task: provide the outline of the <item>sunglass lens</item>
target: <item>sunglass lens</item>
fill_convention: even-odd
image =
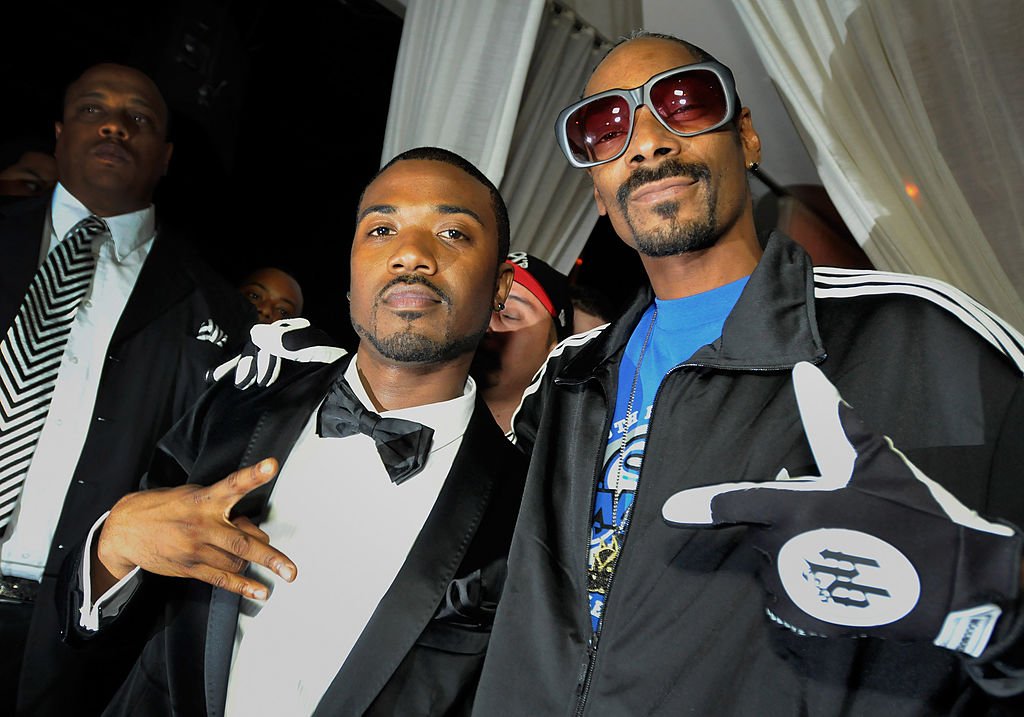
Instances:
[[[671,128],[680,133],[689,134],[704,131],[721,122],[724,118],[727,111],[727,102],[724,87],[717,74],[709,70],[683,71],[664,78],[655,83],[650,90],[650,99],[655,109]]]
[[[623,147],[629,134],[631,121],[631,115],[627,101],[622,96],[606,96],[584,104],[567,117],[565,127],[569,146],[575,160],[585,163],[605,161],[615,156]]]

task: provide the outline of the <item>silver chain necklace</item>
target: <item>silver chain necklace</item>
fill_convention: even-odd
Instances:
[[[623,434],[620,442],[615,486],[613,498],[612,524],[617,530],[624,529],[631,510],[627,510],[620,527],[617,516],[619,500],[622,492],[621,481],[624,467],[626,447],[628,440],[632,412],[639,380],[641,367],[655,324],[658,313],[658,308],[655,304],[654,312],[640,351],[634,373],[629,400],[627,404]]]

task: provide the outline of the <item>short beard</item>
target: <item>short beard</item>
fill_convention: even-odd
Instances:
[[[470,352],[474,351],[486,328],[475,334],[452,338],[447,332],[443,340],[436,340],[415,332],[411,328],[383,337],[353,321],[353,327],[358,335],[369,342],[381,356],[398,363],[429,364],[448,362]]]
[[[485,317],[477,331],[458,337],[452,337],[450,326],[445,327],[444,337],[439,341],[417,332],[413,329],[413,321],[423,315],[419,312],[409,311],[405,329],[387,336],[380,336],[377,331],[377,312],[381,298],[395,284],[420,284],[428,287],[442,299],[450,320],[452,303],[449,296],[425,277],[418,275],[398,277],[387,283],[379,292],[372,309],[369,329],[358,323],[350,312],[350,320],[357,335],[369,342],[381,356],[399,363],[429,364],[445,362],[474,351],[485,333],[489,323],[489,315]]]
[[[650,257],[663,257],[705,250],[715,245],[718,240],[718,228],[715,212],[717,201],[717,190],[710,181],[711,173],[707,165],[700,163],[683,163],[676,160],[667,160],[655,168],[641,167],[633,172],[617,191],[616,197],[624,218],[632,233],[637,252]],[[628,198],[639,186],[673,176],[683,176],[692,178],[702,183],[707,206],[705,216],[685,223],[680,223],[676,218],[679,207],[679,201],[667,201],[654,206],[654,211],[664,222],[656,228],[648,231],[641,231],[635,226],[629,211]]]

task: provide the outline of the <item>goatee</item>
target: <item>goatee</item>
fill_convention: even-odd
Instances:
[[[636,248],[641,254],[651,257],[663,257],[704,250],[714,246],[718,239],[718,229],[715,214],[717,191],[710,181],[711,173],[707,165],[700,163],[684,163],[677,160],[667,160],[655,168],[641,167],[634,171],[618,190],[616,196],[624,218],[631,230]],[[706,211],[702,217],[681,223],[676,217],[681,203],[672,199],[653,206],[654,213],[664,221],[655,228],[647,230],[638,229],[630,213],[628,199],[635,190],[646,184],[675,176],[683,176],[700,183],[706,203]]]
[[[470,352],[474,351],[483,333],[458,337],[447,335],[439,341],[415,332],[411,328],[385,336],[381,336],[354,321],[352,325],[358,335],[369,342],[381,355],[390,360],[400,363],[429,364],[449,361]]]

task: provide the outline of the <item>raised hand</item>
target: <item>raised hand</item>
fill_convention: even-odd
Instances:
[[[255,324],[250,331],[250,340],[239,355],[227,361],[208,372],[207,378],[212,382],[218,381],[234,370],[234,385],[242,390],[255,386],[268,386],[278,379],[282,360],[301,362],[332,363],[346,354],[345,350],[334,345],[333,340],[324,332],[310,325],[309,320],[302,318],[291,318],[277,321],[271,324]]]
[[[267,599],[267,587],[241,574],[250,562],[262,564],[287,581],[293,581],[298,569],[288,557],[270,545],[269,536],[244,517],[230,519],[231,510],[240,499],[275,476],[279,467],[275,459],[266,459],[256,464],[243,468],[210,486],[187,485],[143,491],[126,495],[115,505],[103,526],[97,544],[93,570],[94,594],[98,594],[138,566],[151,573],[169,576],[193,578],[256,599]]]
[[[666,522],[683,528],[747,524],[749,541],[769,559],[761,575],[770,595],[768,616],[795,631],[822,636],[872,636],[905,640],[929,640],[939,646],[977,656],[985,649],[1004,605],[1016,599],[1021,581],[1021,535],[1008,526],[983,519],[919,470],[887,438],[868,429],[818,368],[803,362],[792,370],[801,421],[821,475],[793,478],[783,473],[773,481],[720,484],[686,490],[671,496],[662,509]]]

